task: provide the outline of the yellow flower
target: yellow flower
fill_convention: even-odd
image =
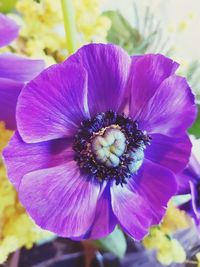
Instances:
[[[150,233],[143,241],[143,246],[144,244],[145,248],[152,249],[160,249],[166,242],[167,241],[168,243],[168,239],[167,237],[160,229],[160,227],[156,226],[151,228]]]
[[[4,262],[7,258],[9,254],[24,246],[30,249],[34,243],[43,238],[48,238],[53,235],[48,232],[42,230],[36,226],[26,213],[24,209],[18,200],[17,194],[15,190],[8,180],[4,166],[1,158],[1,154],[4,147],[5,147],[13,133],[5,128],[4,122],[0,122],[0,204],[1,202],[0,209],[0,264]]]
[[[21,22],[22,26],[20,32],[20,36],[13,46],[17,53],[24,54],[34,58],[42,58],[46,61],[47,65],[51,65],[57,62],[63,61],[67,57],[68,53],[66,47],[64,28],[63,17],[60,1],[50,0],[43,0],[40,4],[32,0],[19,0],[16,5],[16,8],[22,18]],[[101,5],[100,1],[94,0],[75,0],[73,1],[75,12],[75,19],[78,35],[78,40],[77,47],[89,42],[105,42],[107,33],[111,25],[111,21],[105,16],[101,15]]]
[[[175,263],[183,263],[186,259],[186,254],[183,247],[181,245],[176,239],[172,239],[162,231],[160,227],[153,227],[150,232],[149,236],[147,236],[143,241],[144,248],[156,250],[157,254],[157,260],[161,263],[165,265],[168,265],[174,262]]]
[[[200,253],[199,251],[196,255],[197,263],[198,264],[197,267],[200,267]]]
[[[6,129],[5,130],[5,125],[4,123],[0,121],[0,154],[10,139],[13,133],[11,132],[13,131],[10,131]]]
[[[157,260],[161,263],[165,265],[169,265],[173,263],[183,263],[186,259],[186,253],[179,241],[173,238],[173,234],[176,230],[181,229],[187,228],[191,225],[191,221],[185,212],[181,211],[175,207],[172,203],[170,203],[167,210],[166,214],[160,226],[155,226],[151,228],[148,236],[143,240],[143,244],[146,249],[156,250]]]
[[[179,229],[185,229],[190,227],[192,223],[191,219],[187,214],[186,212],[175,207],[175,206],[171,201],[168,206],[168,208],[163,220],[161,227],[162,231],[166,233],[170,233],[174,232]]]
[[[105,16],[101,16],[101,4],[99,0],[75,0],[73,1],[74,5],[76,18],[77,29],[82,35],[83,40],[82,41],[83,43],[88,42],[94,41],[97,42],[103,42],[107,41],[105,39],[107,35],[107,31],[108,31],[111,25],[111,21]]]
[[[169,265],[173,263],[184,263],[186,259],[186,253],[184,249],[181,245],[176,239],[171,239],[173,240],[168,240],[163,247],[158,250],[157,254],[157,258],[159,262],[165,265]]]

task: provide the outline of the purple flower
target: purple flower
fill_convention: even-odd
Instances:
[[[14,184],[19,193],[20,200],[30,215],[41,227],[52,231],[61,236],[79,239],[84,238],[99,238],[105,236],[111,232],[118,223],[129,235],[138,240],[142,238],[147,234],[149,226],[159,223],[165,212],[168,200],[176,193],[176,183],[174,173],[181,171],[188,162],[191,146],[186,130],[193,123],[196,113],[196,107],[194,103],[194,97],[185,79],[175,74],[178,64],[160,54],[130,57],[120,48],[111,44],[92,44],[83,47],[63,63],[49,67],[27,85],[20,94],[17,107],[17,120],[18,130],[5,150],[4,155],[10,181]]]
[[[195,153],[192,153],[190,159],[190,160],[187,166],[183,171],[182,173],[177,175],[178,191],[179,194],[191,194],[191,200],[180,206],[180,208],[184,210],[190,214],[195,220],[196,224],[200,224],[200,163],[196,158],[194,154]]]
[[[16,122],[15,118],[16,104],[18,96],[25,82],[29,81],[33,78],[44,69],[44,64],[42,60],[32,60],[9,53],[4,53],[0,55],[0,121],[5,121],[6,127],[12,129],[16,129]],[[7,45],[14,39],[18,36],[19,27],[17,26],[15,22],[4,15],[0,13],[0,47]]]

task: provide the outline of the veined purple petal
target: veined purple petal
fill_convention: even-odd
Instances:
[[[127,116],[129,116],[129,113],[130,103],[131,105],[130,101],[132,92],[128,82],[128,87],[127,85],[125,90],[121,105],[119,109],[119,110],[123,110],[123,113]],[[130,75],[129,75],[130,77],[128,78],[127,83],[133,75],[133,73],[131,73],[131,72],[134,68],[136,62],[142,57],[144,56],[140,55],[134,55],[136,56],[131,56],[131,60],[130,71]]]
[[[24,85],[22,82],[15,81],[10,79],[0,78],[0,121],[4,121],[6,124],[6,128],[13,130],[17,129],[16,128],[16,120],[15,116],[16,110],[16,105],[18,97]]]
[[[134,190],[140,194],[142,198],[146,200],[147,204],[152,212],[152,220],[151,225],[160,223],[161,220],[166,210],[167,204],[171,197],[175,195],[177,191],[177,186],[175,177],[173,173],[166,168],[145,159],[143,165],[139,171],[137,175],[133,176],[131,180],[129,180],[129,186]]]
[[[194,216],[197,223],[198,224],[199,224],[200,218],[200,202],[199,204],[200,199],[199,192],[197,186],[191,181],[189,182],[190,186],[192,198],[191,201],[192,211],[193,211],[195,216]]]
[[[189,182],[194,179],[192,177],[188,172],[188,174],[182,172],[178,174],[177,173],[176,178],[178,189],[177,195],[178,194],[188,194],[192,193],[190,191],[190,186]]]
[[[141,240],[148,232],[148,228],[150,227],[152,218],[152,212],[150,207],[150,203],[146,202],[145,198],[141,197],[138,193],[133,191],[126,186],[121,187],[114,183],[111,187],[111,193],[112,205],[113,211],[119,222],[120,226],[136,240]]]
[[[190,181],[197,185],[199,185],[200,181],[200,164],[193,153],[191,153],[190,159],[188,164],[184,170],[181,173],[177,174],[178,191],[179,194],[185,194],[190,193],[191,190]]]
[[[32,143],[54,139],[74,136],[81,122],[89,116],[87,102],[87,74],[82,67],[72,64],[58,64],[52,66],[45,70],[37,77],[26,86],[19,96],[17,108],[17,124],[19,132],[24,141]]]
[[[25,175],[22,180],[19,191],[20,201],[37,224],[43,228],[52,231],[60,236],[67,237],[80,236],[87,232],[93,222],[100,189],[99,183],[92,183],[88,178],[81,175],[75,163],[73,162],[68,162],[64,165],[48,169],[39,170]]]
[[[128,75],[131,62],[131,58],[121,48],[111,44],[92,44],[84,46],[68,59],[67,62],[72,62],[81,64],[87,71],[88,75],[88,103],[91,116],[95,115],[99,112],[104,112],[110,110],[118,111],[121,112],[120,107],[124,99],[126,93],[125,90],[126,90],[125,86],[127,82]]]
[[[158,134],[152,134],[151,137],[152,138],[151,143],[147,148],[145,151],[145,157],[150,160],[161,165],[170,169],[174,172],[176,173],[183,170],[187,164],[188,163],[191,151],[191,143],[189,137],[186,135],[179,137],[169,137],[164,135]]]
[[[199,225],[200,221],[200,197],[199,193],[200,183],[200,164],[193,153],[192,152],[189,163],[183,172],[179,173],[176,177],[178,186],[178,194],[191,194],[191,200],[190,200],[179,207],[189,213],[194,219],[197,225]]]
[[[174,136],[180,136],[184,134],[187,129],[191,126],[195,119],[197,111],[194,100],[194,95],[193,95],[189,86],[185,79],[181,77],[173,75],[163,81],[159,88],[156,91],[153,97],[146,103],[145,107],[140,114],[137,119],[139,123],[141,129],[144,129],[150,133],[161,133],[167,135]]]
[[[160,85],[163,81],[165,79],[171,75],[175,73],[176,69],[178,68],[178,64],[170,59],[162,55],[158,54],[148,54],[141,57],[137,59],[136,63],[132,64],[131,67],[129,78],[127,86],[129,91],[131,91],[130,112],[131,116],[136,119],[140,118],[141,112],[146,109],[146,106],[148,102],[153,96]]]
[[[15,22],[15,21],[0,13],[0,47],[4,46],[8,44],[13,40],[18,37],[19,27]]]
[[[3,150],[3,155],[6,165],[9,179],[18,191],[23,176],[30,172],[37,170],[49,168],[66,163],[73,160],[74,152],[71,147],[71,140],[65,139],[52,140],[50,141],[34,144],[28,144],[23,141],[17,131],[11,139],[7,147]]]
[[[32,79],[37,75],[44,69],[45,65],[43,60],[35,60],[9,53],[5,53],[0,55],[0,77],[11,79],[22,82],[26,82]]]
[[[199,162],[194,154],[195,153],[192,153],[190,159],[187,169],[189,169],[191,173],[193,176],[194,177],[199,177],[200,179],[200,162]]]
[[[111,201],[110,190],[110,186],[111,185],[106,182],[105,181],[102,189],[101,187],[101,192],[99,197],[95,215],[94,221],[89,232],[86,237],[88,239],[97,239],[105,237],[113,231],[117,223],[116,217],[114,215],[112,210]]]

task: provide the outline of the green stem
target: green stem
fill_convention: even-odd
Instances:
[[[75,15],[72,0],[61,0],[62,10],[63,11],[64,23],[66,35],[67,48],[70,54],[74,53],[76,49],[77,40],[76,37],[77,31],[76,33]]]

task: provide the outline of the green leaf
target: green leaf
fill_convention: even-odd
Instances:
[[[198,115],[196,120],[192,127],[189,129],[189,133],[193,135],[198,138],[200,138],[200,105],[198,105]]]
[[[13,9],[15,8],[15,3],[16,5],[17,0],[0,0],[0,12],[4,13],[8,13],[9,12]]]
[[[130,23],[117,11],[108,11],[103,14],[106,15],[111,20],[112,24],[107,36],[107,38],[108,42],[117,44],[118,45],[122,47],[130,54],[134,53],[135,48],[139,46],[141,42],[141,37],[138,31],[130,25]]]
[[[114,231],[111,234],[104,238],[94,241],[97,246],[98,247],[106,251],[112,252],[115,255],[120,258],[123,258],[125,254],[127,246],[126,238],[125,237],[122,231],[117,227],[116,227]]]
[[[107,38],[108,42],[116,44],[120,46],[126,50],[130,55],[137,54],[141,54],[145,53],[150,50],[151,54],[152,52],[169,54],[171,49],[168,46],[168,36],[163,36],[163,31],[160,25],[159,21],[156,20],[153,12],[150,11],[149,7],[146,8],[144,12],[145,16],[139,17],[137,8],[138,9],[137,5],[134,5],[133,16],[134,19],[133,22],[135,26],[132,26],[126,18],[121,15],[119,11],[108,11],[104,13],[112,22],[110,30],[108,31]]]

